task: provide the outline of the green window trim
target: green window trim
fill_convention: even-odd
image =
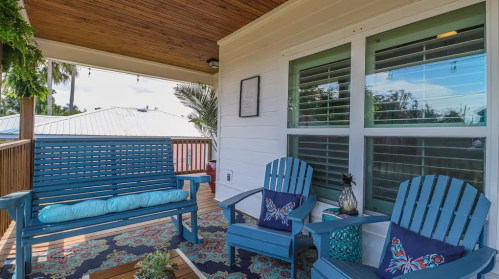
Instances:
[[[351,48],[350,43],[295,60],[289,62],[289,81],[288,104],[288,128],[325,128],[348,127],[350,120],[350,96]]]
[[[485,4],[481,3],[371,36],[366,39],[366,79],[365,102],[365,128],[388,127],[439,127],[486,126],[487,114],[487,101],[485,17]]]

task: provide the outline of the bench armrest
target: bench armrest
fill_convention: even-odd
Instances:
[[[197,183],[202,183],[211,182],[211,176],[207,175],[202,175],[196,174],[198,175],[177,175],[176,178],[178,180],[188,180]]]
[[[290,212],[288,216],[288,220],[299,222],[301,222],[311,213],[314,208],[316,204],[317,199],[316,195],[310,195],[306,200],[301,206],[294,210]]]
[[[31,190],[27,190],[25,191],[21,191],[17,192],[1,197],[0,198],[0,210],[5,209],[11,209],[20,207],[25,205],[26,199],[30,196],[32,191]]]
[[[391,216],[367,216],[365,217],[361,217],[341,219],[337,220],[308,224],[304,227],[313,234],[329,233],[328,232],[344,229],[353,226],[373,223],[390,221]]]
[[[494,267],[489,265],[495,265],[495,259],[497,252],[497,250],[487,247],[483,247],[455,261],[437,267],[408,273],[395,278],[408,279],[425,278],[429,279],[452,278],[460,278],[465,279],[473,277],[485,269],[489,271]]]

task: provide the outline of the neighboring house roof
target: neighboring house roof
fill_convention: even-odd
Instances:
[[[91,112],[81,113],[76,115],[54,119],[52,121],[41,123],[35,125],[35,135],[87,136],[126,136],[167,137],[189,138],[192,137],[203,137],[192,124],[186,118],[168,113],[160,110],[151,110],[132,108],[113,107],[113,108],[95,110]]]
[[[0,117],[0,133],[5,134],[9,134],[13,132],[17,134],[18,132],[19,127],[20,123],[20,117],[19,113],[14,115]],[[53,121],[57,119],[63,118],[66,116],[52,116],[40,115],[36,115],[35,118],[35,125],[47,122]]]

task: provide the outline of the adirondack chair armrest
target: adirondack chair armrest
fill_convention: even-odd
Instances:
[[[290,212],[287,219],[295,222],[301,222],[311,213],[314,208],[316,204],[317,199],[316,195],[310,195],[302,205],[296,209]]]
[[[408,273],[395,278],[408,279],[424,278],[428,279],[453,278],[470,278],[478,274],[486,269],[490,271],[495,263],[495,259],[497,252],[497,250],[487,247],[483,247],[455,261],[437,267]]]
[[[313,234],[320,234],[347,228],[353,226],[373,223],[390,221],[391,216],[364,216],[366,217],[351,218],[329,221],[323,222],[319,222],[305,225],[305,228]]]
[[[218,202],[218,206],[224,208],[228,208],[235,205],[235,204],[248,197],[255,194],[260,192],[263,191],[263,187],[261,188],[255,189],[242,193],[223,201],[219,203]]]
[[[27,190],[25,191],[20,191],[1,197],[0,198],[0,210],[17,208],[25,205],[25,203],[27,199],[31,194],[31,190]]]

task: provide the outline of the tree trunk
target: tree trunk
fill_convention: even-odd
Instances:
[[[0,116],[2,116],[2,109],[1,111],[2,103],[2,84],[3,70],[2,66],[3,54],[3,44],[1,40],[0,41]]]
[[[53,67],[52,69],[53,64],[51,60],[48,60],[47,71],[48,69],[47,83],[49,94],[47,97],[47,115],[52,115],[53,102],[52,93],[52,88],[53,80],[52,75]]]
[[[74,99],[75,89],[76,71],[76,65],[73,65],[72,68],[71,88],[70,96],[69,109],[69,115],[71,115],[73,114],[74,106]]]

